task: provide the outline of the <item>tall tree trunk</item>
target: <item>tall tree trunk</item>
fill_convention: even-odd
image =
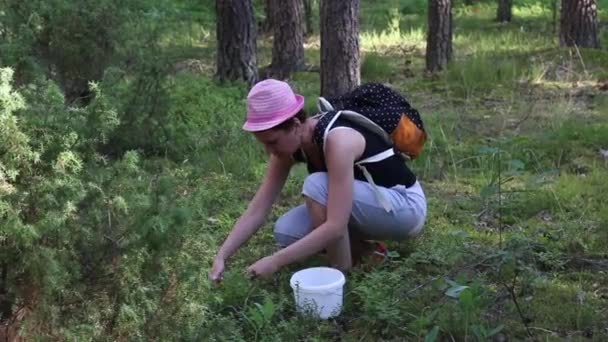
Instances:
[[[5,261],[0,264],[0,323],[4,320],[10,318],[12,315],[13,306],[13,302],[9,295],[8,290],[8,265]],[[1,242],[0,245],[4,245]]]
[[[272,1],[274,0],[264,0],[265,19],[262,23],[260,29],[261,33],[265,33],[264,34],[272,32],[273,28],[273,24],[274,16],[272,10],[273,10]]]
[[[321,0],[320,12],[321,22],[320,34],[321,44],[321,95],[328,97],[340,95],[353,89],[360,84],[360,63],[359,40],[359,0]]]
[[[559,0],[551,0],[552,16],[552,32],[554,35],[557,31],[557,20],[558,4]]]
[[[245,80],[251,87],[257,80],[257,56],[256,27],[253,15],[253,10],[251,0],[216,0],[217,25],[216,29],[217,43],[217,67],[216,76],[220,81],[231,80]]]
[[[452,55],[452,4],[451,0],[429,0],[428,15],[428,25],[426,55],[426,69],[431,72],[435,72],[444,69],[451,59]]]
[[[590,48],[600,48],[600,43],[598,33],[597,7],[596,0],[562,0],[561,13],[560,46],[574,46]]]
[[[312,21],[313,15],[313,0],[304,0],[303,3],[304,7],[305,23],[305,36],[309,36],[313,34],[314,34],[314,30]]]
[[[497,21],[500,22],[510,22],[512,18],[512,0],[498,0],[497,17]]]
[[[271,66],[269,71],[269,75],[281,79],[289,77],[292,72],[302,69],[304,65],[304,50],[303,13],[302,0],[271,0],[273,17],[272,21],[274,34]]]

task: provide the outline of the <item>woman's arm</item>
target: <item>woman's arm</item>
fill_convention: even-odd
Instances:
[[[249,239],[259,228],[265,221],[277,196],[280,192],[286,180],[293,163],[292,159],[281,158],[271,155],[268,168],[263,182],[245,211],[238,220],[227,238],[217,253],[216,259],[226,260],[235,253],[237,249]]]
[[[328,170],[329,183],[328,188],[328,199],[326,221],[303,238],[274,254],[273,258],[277,264],[278,268],[303,259],[320,251],[330,243],[335,241],[344,235],[347,231],[347,227],[352,208],[353,188],[354,179],[353,164],[363,152],[365,147],[365,140],[361,134],[351,129],[339,129],[331,132],[328,136],[326,143],[325,157]]]

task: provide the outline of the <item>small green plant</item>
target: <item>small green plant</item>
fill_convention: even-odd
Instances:
[[[251,306],[247,309],[246,314],[244,314],[244,318],[255,332],[254,340],[258,341],[258,336],[263,329],[267,327],[272,320],[275,314],[276,310],[275,305],[270,297],[266,297],[263,304],[258,303],[256,302]]]

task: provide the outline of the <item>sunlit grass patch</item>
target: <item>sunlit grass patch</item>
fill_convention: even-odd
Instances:
[[[408,31],[394,30],[396,31],[381,31],[363,32],[360,34],[361,44],[361,49],[364,51],[372,50],[373,51],[383,52],[395,47],[413,47],[420,48],[425,46],[426,42],[426,33],[424,28],[413,28]]]
[[[520,80],[525,80],[528,72],[527,65],[527,61],[515,58],[511,59],[484,55],[474,57],[470,57],[462,61],[454,62],[446,73],[447,81],[450,85],[451,89],[455,92],[455,96],[467,98],[471,97],[480,92],[489,92],[495,89],[502,89],[503,92],[507,92],[514,88]]]
[[[483,35],[478,32],[458,32],[454,34],[455,56],[463,56],[490,54],[498,55],[502,54],[511,55],[522,54],[531,55],[535,51],[542,51],[554,46],[554,40],[542,33],[536,34],[532,34],[515,29],[504,28],[490,28],[490,32],[485,32]]]

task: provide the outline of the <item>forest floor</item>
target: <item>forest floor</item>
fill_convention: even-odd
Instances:
[[[355,269],[346,276],[344,312],[337,318],[322,322],[297,317],[288,280],[293,272],[320,260],[301,263],[284,270],[269,281],[247,280],[242,272],[246,266],[273,250],[272,222],[288,208],[301,203],[300,186],[306,174],[303,168],[297,169],[266,226],[231,260],[224,284],[215,289],[217,302],[208,319],[216,321],[222,332],[205,331],[207,337],[282,340],[290,337],[307,340],[483,340],[488,338],[516,340],[608,340],[608,330],[608,182],[608,54],[605,49],[599,51],[559,49],[549,9],[533,3],[515,4],[513,23],[500,24],[493,21],[495,6],[484,4],[455,8],[454,59],[448,70],[438,76],[424,73],[425,15],[414,3],[389,1],[363,1],[361,18],[362,82],[373,81],[388,83],[403,93],[420,112],[430,136],[423,155],[411,164],[427,194],[429,215],[423,235],[408,243],[389,243],[390,260],[370,272]],[[289,80],[297,90],[307,96],[307,109],[314,111],[319,89],[319,73],[302,71]],[[238,202],[243,209],[258,183],[233,179],[234,191],[246,194]],[[306,42],[307,62],[318,65],[319,39],[317,31]],[[235,210],[222,219],[221,230],[214,234],[220,244],[240,212]],[[259,65],[269,64],[272,40],[266,36],[259,44]],[[244,160],[242,167],[263,169],[258,159],[253,165]],[[213,52],[213,43],[203,44],[199,51]],[[207,63],[213,63],[213,53],[209,53]],[[234,120],[241,121],[243,113],[237,113]]]

